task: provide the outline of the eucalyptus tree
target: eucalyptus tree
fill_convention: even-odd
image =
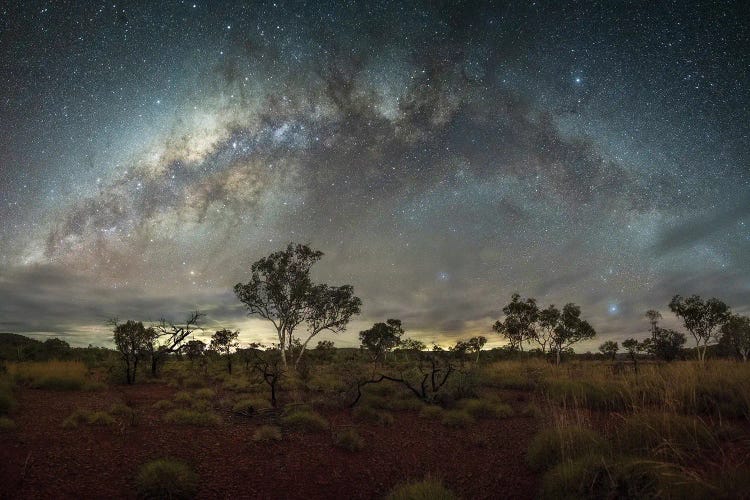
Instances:
[[[719,329],[730,319],[730,311],[728,306],[723,302],[715,298],[711,298],[704,301],[697,294],[685,298],[676,294],[669,303],[669,308],[674,314],[682,319],[685,327],[695,339],[698,359],[701,363],[705,362],[707,347],[710,341],[718,340]]]
[[[523,351],[523,343],[532,340],[536,338],[536,332],[535,325],[538,319],[539,314],[539,310],[535,299],[529,298],[523,301],[518,293],[514,293],[511,298],[511,302],[504,306],[502,310],[505,315],[504,321],[496,321],[492,327],[494,331],[500,334],[507,339],[512,349],[517,349]]]

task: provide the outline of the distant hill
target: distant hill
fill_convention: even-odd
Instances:
[[[22,335],[11,333],[0,333],[0,360],[15,360],[19,359],[19,351],[23,350],[25,347],[33,345],[41,345],[40,341]]]

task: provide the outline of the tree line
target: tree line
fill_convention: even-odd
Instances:
[[[260,259],[251,265],[249,282],[236,284],[233,289],[238,300],[245,305],[249,315],[264,319],[273,325],[278,341],[272,348],[278,352],[280,370],[290,365],[299,370],[311,341],[323,332],[341,333],[361,310],[362,302],[350,284],[337,286],[313,282],[310,271],[324,254],[305,245],[289,243],[285,248]],[[209,350],[225,358],[228,371],[232,370],[232,352],[238,348],[238,330],[220,329],[213,334],[209,346],[199,340],[189,339],[194,332],[202,329],[198,324],[204,314],[195,311],[180,325],[165,320],[148,327],[141,322],[111,320],[115,345],[125,365],[127,383],[134,383],[138,364],[149,362],[152,375],[156,376],[161,365],[171,354],[183,354],[197,360]],[[514,292],[509,303],[502,308],[504,318],[495,322],[490,328],[506,340],[510,351],[524,351],[524,345],[536,345],[539,353],[553,356],[556,364],[560,363],[562,354],[570,351],[575,344],[596,337],[596,331],[581,315],[581,307],[570,302],[559,308],[553,304],[541,309],[534,298],[524,298]],[[686,329],[695,338],[699,361],[704,362],[708,343],[720,340],[733,346],[746,361],[750,347],[750,319],[732,314],[727,305],[717,299],[702,300],[699,296],[683,297],[676,295],[669,304],[669,309],[683,321]],[[397,319],[389,319],[359,333],[360,346],[374,362],[384,361],[390,352],[398,350],[406,354],[426,351],[424,342],[404,337],[403,323]],[[650,322],[650,337],[642,341],[627,339],[621,343],[635,361],[637,353],[646,352],[665,360],[674,359],[686,340],[685,334],[659,327],[660,313],[654,310],[646,312]],[[488,338],[478,336],[458,341],[448,351],[462,356],[470,352],[478,358]],[[606,355],[616,354],[620,347],[616,342],[606,341],[599,350]],[[315,349],[321,352],[334,347],[331,341],[320,341]],[[252,344],[246,354],[251,354],[260,348],[260,344]],[[442,351],[441,347],[433,344],[432,351]]]

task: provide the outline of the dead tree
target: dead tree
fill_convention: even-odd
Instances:
[[[162,319],[154,328],[157,333],[149,346],[149,352],[151,359],[151,373],[155,378],[158,374],[158,368],[166,359],[171,354],[176,352],[181,346],[184,341],[194,332],[203,329],[197,326],[199,321],[206,314],[195,311],[189,316],[184,325],[177,325]]]

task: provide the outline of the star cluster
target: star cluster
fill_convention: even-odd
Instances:
[[[0,7],[0,121],[5,126],[0,151],[0,330],[69,336],[72,343],[107,343],[106,317],[155,319],[199,308],[208,312],[209,325],[241,326],[247,339],[269,335],[261,324],[247,321],[230,288],[246,278],[250,263],[290,241],[306,242],[326,253],[315,274],[323,281],[352,284],[364,302],[361,326],[395,316],[423,340],[446,340],[486,333],[513,291],[550,303],[577,302],[602,336],[615,339],[645,330],[642,312],[665,305],[673,293],[717,295],[739,310],[747,309],[750,289],[750,146],[748,16],[741,3],[670,2],[637,7],[604,3],[512,2],[487,5],[471,2],[156,2],[152,4],[23,2]],[[341,346],[355,343],[351,332],[338,339]]]

